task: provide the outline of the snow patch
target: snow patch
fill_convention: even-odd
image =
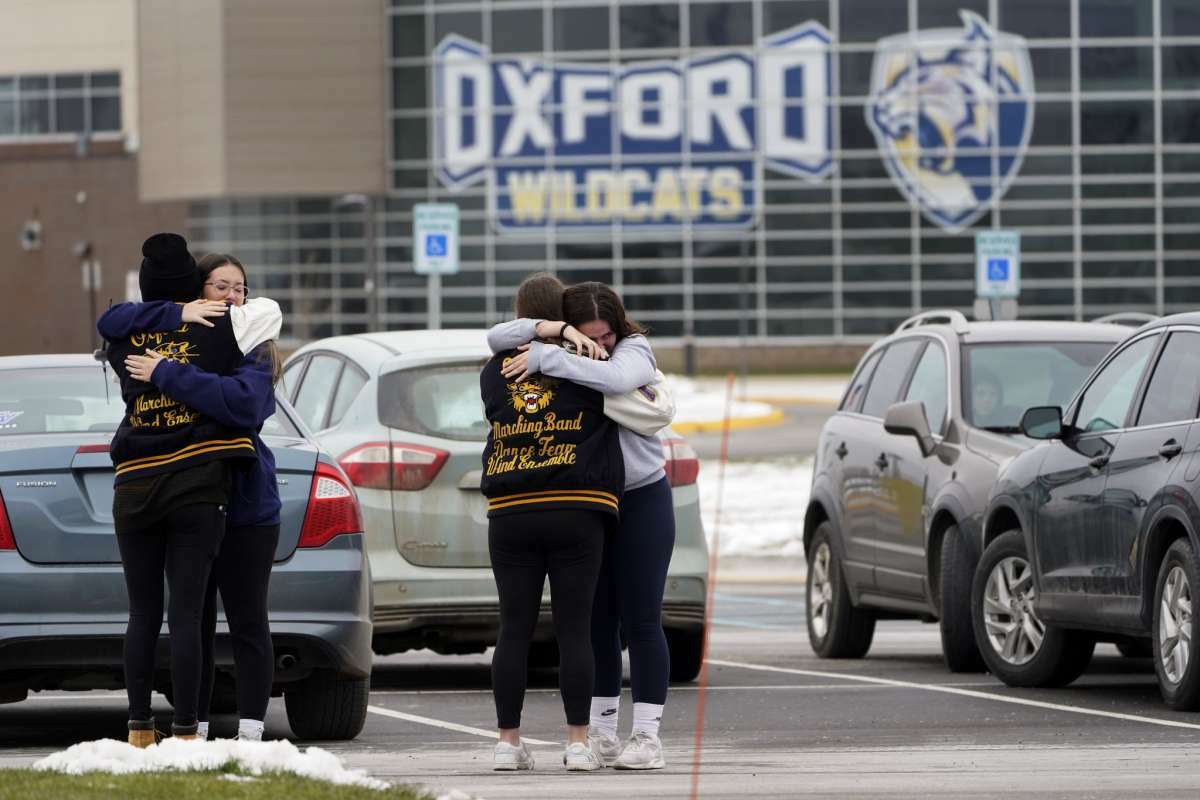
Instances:
[[[673,423],[698,423],[720,421],[724,419],[726,407],[726,393],[724,387],[709,388],[694,380],[671,374],[666,381],[677,405]],[[760,402],[734,399],[730,406],[730,419],[759,418],[771,415],[775,409],[769,404]]]
[[[207,741],[168,738],[161,743],[142,749],[117,740],[105,739],[80,743],[42,759],[33,765],[34,769],[75,775],[98,772],[124,774],[172,770],[179,771],[217,771],[230,763],[255,776],[271,772],[288,772],[304,777],[341,785],[352,785],[379,790],[389,789],[390,783],[368,776],[363,770],[347,770],[340,758],[329,751],[316,747],[307,747],[302,751],[286,740],[263,742],[226,739]],[[241,778],[229,776],[232,781]]]
[[[765,555],[802,556],[804,517],[811,489],[813,461],[809,458],[801,460],[731,462],[726,465],[721,502],[719,526],[716,517],[718,482],[720,466],[717,461],[702,460],[698,481],[702,517],[711,547],[715,533],[719,536],[719,556],[761,556]]]

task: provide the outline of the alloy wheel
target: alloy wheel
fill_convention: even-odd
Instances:
[[[830,577],[831,567],[831,551],[828,542],[821,542],[814,554],[811,573],[808,577],[808,600],[811,625],[813,633],[818,639],[823,639],[829,632],[829,619],[832,609],[833,585]]]
[[[1171,568],[1163,587],[1158,629],[1159,655],[1164,674],[1171,683],[1179,683],[1185,676],[1190,662],[1192,633],[1192,601],[1187,574],[1181,566],[1176,565]]]
[[[1039,651],[1046,632],[1045,625],[1034,611],[1036,595],[1029,564],[1023,557],[1008,557],[997,563],[988,576],[985,590],[983,615],[988,639],[995,652],[1010,666],[1021,666],[1033,659]]]

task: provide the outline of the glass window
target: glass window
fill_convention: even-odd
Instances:
[[[483,39],[482,14],[477,11],[455,12],[445,12],[439,13],[435,8],[434,15],[434,42],[439,42],[446,36],[450,34],[457,34],[480,43]],[[423,17],[404,17],[406,23],[420,27],[423,33],[425,23]],[[420,55],[428,55],[426,52]]]
[[[330,415],[329,425],[334,426],[339,424],[350,406],[366,382],[366,378],[359,370],[348,366],[343,372],[337,388],[337,392]]]
[[[93,89],[102,88],[118,88],[120,85],[120,77],[118,72],[103,72],[99,73],[92,73],[90,76],[90,84]]]
[[[264,421],[261,433],[264,436],[272,436],[301,437],[300,433],[286,413],[282,409],[277,407],[277,412]]]
[[[6,100],[0,97],[0,136],[6,136],[15,135],[17,131],[16,126],[16,102],[11,100]]]
[[[869,416],[883,418],[888,407],[896,401],[913,360],[918,352],[925,343],[925,339],[908,339],[892,345],[886,350],[872,378],[861,412]]]
[[[1081,104],[1080,120],[1082,145],[1133,144],[1148,144],[1153,142],[1153,102],[1148,101],[1086,101]]]
[[[1112,348],[1112,342],[1032,342],[1016,344],[976,344],[965,347],[963,391],[964,415],[968,423],[977,427],[1015,433],[1025,410],[1032,407],[1051,405],[1065,407],[1093,369]]]
[[[125,408],[118,377],[114,371],[96,366],[7,370],[0,373],[0,436],[60,432],[115,431],[124,416]]]
[[[920,0],[917,4],[917,29],[926,30],[933,28],[961,28],[962,24],[961,11],[972,11],[987,21],[989,16],[988,7],[988,0]]]
[[[751,2],[720,2],[718,3],[692,3],[689,10],[690,16],[690,43],[693,47],[747,45],[753,42],[753,27]]]
[[[290,402],[292,399],[306,360],[307,359],[301,358],[287,364],[283,370],[280,382],[280,393]]]
[[[904,401],[919,401],[923,403],[927,419],[931,432],[938,434],[942,432],[947,412],[948,402],[948,382],[945,351],[937,342],[930,342],[915,369]]]
[[[1200,408],[1200,334],[1192,332],[1176,332],[1171,335],[1162,353],[1148,387],[1137,424],[1141,426],[1196,419]]]
[[[1127,347],[1108,363],[1084,392],[1075,417],[1075,426],[1085,432],[1119,429],[1124,427],[1127,414],[1146,364],[1158,343],[1159,336],[1144,337]]]
[[[121,131],[121,119],[120,100],[119,96],[92,96],[91,101],[91,127],[93,131]]]
[[[1163,46],[1162,54],[1163,88],[1168,89],[1193,89],[1200,81],[1200,46],[1183,46],[1173,47]],[[1200,17],[1200,8],[1197,13]]]
[[[325,427],[325,420],[342,365],[341,359],[329,355],[319,354],[313,356],[295,399],[294,406],[300,417],[311,430],[318,431]]]
[[[484,441],[489,430],[480,396],[479,377],[483,362],[449,364],[394,372],[381,377],[378,396],[380,421],[389,427],[422,434],[463,441]]]
[[[20,133],[30,135],[46,134],[50,132],[50,101],[46,99],[21,99],[20,104]]]
[[[18,87],[22,92],[33,91],[48,91],[50,80],[48,75],[25,75],[18,78]]]
[[[625,48],[674,48],[680,45],[680,17],[678,4],[650,4],[648,5],[622,5],[619,12],[620,30],[620,47]]]
[[[1181,101],[1163,101],[1163,138],[1166,143],[1179,143],[1200,144],[1200,104],[1193,100]]]
[[[1079,21],[1081,37],[1147,37],[1152,35],[1152,21],[1153,3],[1146,0],[1079,0]]]
[[[496,9],[491,13],[493,53],[539,52],[543,51],[543,14],[541,9]]]
[[[82,97],[60,97],[55,100],[55,128],[58,133],[81,132],[85,129],[84,121],[84,101]]]
[[[825,0],[767,0],[763,4],[763,31],[768,35],[811,21],[816,21],[829,28],[829,3]]]
[[[56,90],[78,90],[83,88],[84,84],[84,74],[60,74],[53,77],[53,85]]]
[[[1192,0],[1162,0],[1162,32],[1164,36],[1195,36],[1200,35],[1200,7]]]
[[[609,9],[605,7],[571,7],[553,9],[554,33],[554,50],[559,51],[604,50],[609,49]]]
[[[840,17],[840,40],[847,42],[874,42],[880,38],[892,34],[905,33],[909,30],[908,15],[908,3],[891,0],[842,0],[838,5]]]
[[[1123,91],[1150,90],[1153,86],[1153,53],[1151,47],[1080,47],[1080,75],[1082,91]]]
[[[425,17],[421,15],[398,15],[391,18],[391,42],[393,58],[416,58],[428,56],[425,41]]]
[[[1068,38],[1071,34],[1071,17],[1070,4],[1066,2],[1046,2],[1046,0],[1007,0],[997,4],[998,30],[1019,35],[1029,38]],[[1036,71],[1041,89],[1040,76]]]

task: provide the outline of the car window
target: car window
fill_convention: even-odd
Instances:
[[[880,361],[870,382],[862,412],[867,415],[882,418],[889,406],[896,402],[915,355],[924,343],[925,339],[908,339],[889,346]]]
[[[479,375],[484,362],[474,361],[467,363],[451,363],[394,372],[381,376],[379,384],[379,413],[381,422],[390,427],[423,434],[464,441],[484,441],[490,429],[485,418],[480,392]]]
[[[284,369],[280,381],[280,391],[285,398],[290,401],[294,395],[294,391],[301,375],[306,359],[301,358],[289,363]]]
[[[1124,427],[1126,417],[1144,369],[1159,340],[1159,336],[1148,336],[1128,346],[1107,364],[1083,393],[1074,425],[1084,431],[1112,430]]]
[[[0,371],[0,436],[60,432],[115,431],[123,418],[125,409],[118,377],[112,369],[105,369],[98,363],[93,366],[32,368]]]
[[[915,370],[905,397],[905,401],[918,401],[923,402],[930,430],[934,433],[941,433],[946,417],[948,400],[946,359],[943,348],[937,342],[931,342],[926,348]]]
[[[1190,332],[1176,332],[1171,334],[1151,378],[1138,419],[1137,425],[1150,425],[1196,419],[1200,403],[1200,333]]]
[[[262,436],[281,436],[299,438],[301,434],[292,421],[277,402],[276,412],[264,421],[261,432]]]
[[[339,381],[328,425],[331,427],[339,424],[353,401],[366,382],[365,376],[355,368],[347,366],[343,371]]]
[[[882,349],[873,353],[866,361],[856,374],[853,382],[847,393],[839,410],[850,411],[857,411],[860,405],[874,369],[883,351]]]
[[[325,428],[324,421],[331,402],[338,377],[343,362],[338,357],[322,354],[311,356],[309,367],[305,373],[294,403],[294,408],[305,423],[313,432]]]

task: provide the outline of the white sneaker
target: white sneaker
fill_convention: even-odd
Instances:
[[[622,742],[617,736],[595,727],[591,726],[588,731],[588,739],[590,747],[601,759],[605,765],[611,764],[621,752]]]
[[[587,744],[576,742],[567,746],[563,755],[563,763],[568,771],[592,771],[603,769],[605,765],[600,756]]]
[[[665,767],[665,763],[662,753],[662,746],[659,737],[641,731],[633,733],[622,748],[613,765],[617,769],[642,770],[661,769]]]
[[[494,750],[494,759],[493,770],[501,771],[534,770],[534,757],[522,739],[519,747],[501,741],[496,744]]]

